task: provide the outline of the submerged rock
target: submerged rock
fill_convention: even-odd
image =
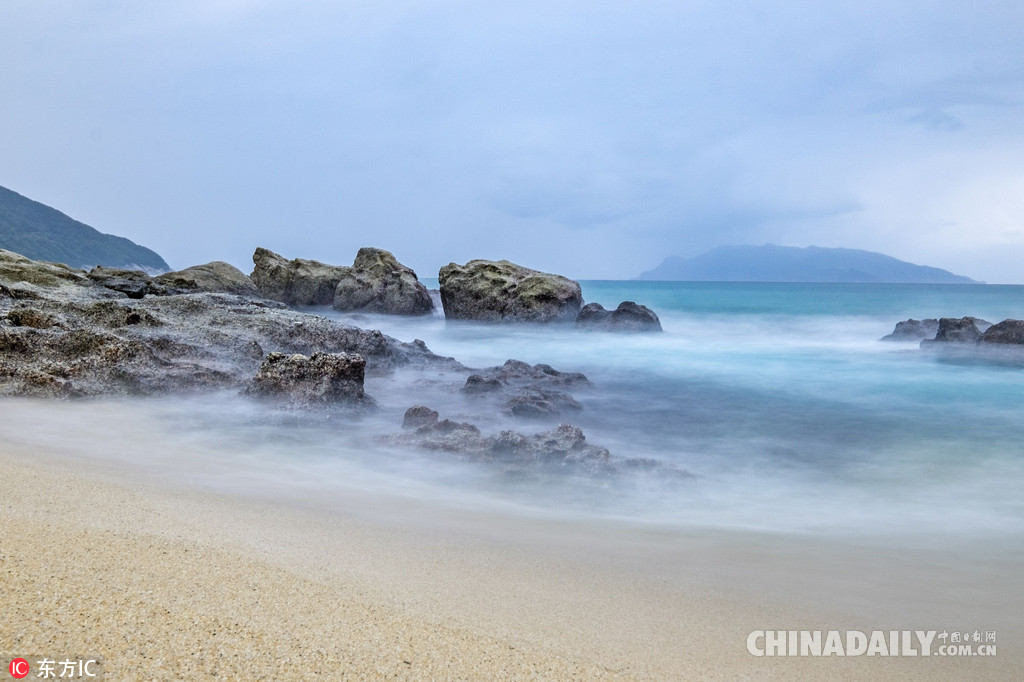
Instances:
[[[882,341],[920,341],[926,339],[933,339],[938,331],[939,322],[938,319],[932,318],[919,320],[911,318],[897,323],[892,333],[882,337]]]
[[[259,370],[242,393],[247,395],[284,400],[293,405],[309,405],[338,403],[357,404],[373,403],[364,392],[364,378],[365,360],[357,354],[337,353],[314,353],[310,356],[298,354],[288,355],[274,352],[264,358]]]
[[[401,315],[421,315],[430,313],[433,309],[433,302],[427,288],[419,282],[414,271],[398,262],[390,252],[380,249],[366,247],[360,249],[351,268],[347,268],[337,285],[333,300],[333,308],[343,311],[357,311]]]
[[[254,269],[250,279],[263,297],[291,305],[309,306],[333,304],[338,283],[345,276],[348,269],[344,267],[328,265],[314,260],[298,259],[288,260],[273,252],[263,248],[257,248],[253,255]]]
[[[536,419],[559,417],[569,412],[580,412],[584,407],[569,394],[564,392],[544,389],[528,388],[518,392],[502,406],[507,413],[517,417]]]
[[[432,425],[437,423],[439,419],[439,413],[426,406],[419,405],[411,407],[404,413],[402,428],[417,428]]]
[[[631,301],[624,301],[613,311],[608,311],[601,305],[597,303],[590,303],[583,307],[576,319],[575,325],[580,329],[603,331],[643,332],[663,331],[659,319],[651,309]]]
[[[446,318],[495,322],[521,322],[544,323],[574,321],[582,305],[582,293],[578,283],[558,275],[540,272],[506,261],[473,260],[463,265],[452,263],[441,268],[439,273],[440,295]]]

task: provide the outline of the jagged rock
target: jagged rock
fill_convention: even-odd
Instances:
[[[505,411],[515,416],[536,419],[559,417],[568,412],[578,412],[582,410],[582,406],[570,395],[564,392],[532,388],[521,390],[503,405]]]
[[[598,303],[590,303],[583,307],[576,319],[577,328],[588,330],[605,331],[644,332],[663,331],[658,317],[651,309],[631,301],[624,301],[613,311],[608,311]]]
[[[506,261],[473,260],[463,265],[452,263],[440,269],[439,278],[441,298],[446,318],[495,322],[573,322],[582,307],[582,293],[578,283],[561,276],[537,271]]]
[[[977,326],[979,322],[987,327],[989,323],[971,317],[939,319],[938,330],[934,339],[921,341],[922,346],[940,343],[976,343],[981,337],[981,332]]]
[[[569,424],[561,424],[555,429],[531,436],[508,430],[493,436],[483,436],[478,428],[473,424],[445,419],[439,421],[435,419],[419,426],[415,431],[384,439],[389,442],[448,452],[477,459],[492,460],[520,465],[552,464],[562,466],[607,467],[610,456],[609,451],[605,448],[588,444],[582,430]],[[437,414],[432,409],[422,408],[422,414]],[[418,406],[415,410],[420,411],[422,406]]]
[[[84,272],[62,264],[31,260],[14,252],[0,249],[0,282],[8,286],[15,283],[25,283],[41,287],[55,287],[69,284],[76,285],[86,285],[90,284]]]
[[[454,359],[435,356],[422,342],[402,343],[377,331],[364,330],[320,317],[288,309],[283,303],[226,294],[200,293],[129,299],[82,276],[69,286],[42,286],[20,282],[6,289],[15,295],[0,298],[0,395],[52,395],[60,397],[111,394],[144,394],[242,387],[258,369],[265,351],[310,355],[316,352],[358,353],[366,360],[366,371],[383,374],[403,365],[465,371]],[[18,258],[19,268],[35,269]]]
[[[980,343],[987,344],[1018,345],[1024,344],[1024,320],[1008,319],[987,328],[980,337]]]
[[[288,355],[275,352],[265,356],[259,370],[242,393],[248,395],[269,398],[282,399],[293,405],[310,405],[338,403],[358,404],[373,402],[364,392],[364,378],[365,360],[357,354],[337,353],[314,353],[310,356],[298,354]]]
[[[348,268],[324,264],[314,260],[298,259],[288,260],[273,252],[263,248],[257,248],[253,256],[254,270],[250,278],[263,297],[291,305],[332,305],[338,284],[347,274]]]
[[[490,451],[492,455],[505,459],[513,459],[520,463],[534,463],[555,464],[563,466],[572,465],[605,465],[611,456],[606,448],[588,445],[582,430],[569,424],[561,424],[554,430],[527,437],[512,431],[504,431],[491,441]]]
[[[414,271],[398,262],[390,252],[380,249],[365,247],[360,249],[351,268],[347,268],[336,288],[333,303],[335,309],[343,311],[357,311],[401,315],[421,315],[430,313],[433,309],[433,303],[427,288],[419,282]]]
[[[439,413],[426,406],[419,405],[410,408],[405,412],[402,424],[403,428],[416,428],[433,425],[439,422]]]
[[[893,332],[881,338],[882,341],[920,341],[926,339],[934,339],[938,331],[939,325],[938,319],[931,318],[920,320],[911,318],[897,323]]]
[[[577,372],[561,372],[546,364],[541,363],[532,366],[527,363],[513,359],[509,359],[503,365],[479,371],[478,376],[496,379],[506,384],[516,385],[575,386],[590,386],[591,382],[584,374]]]
[[[222,293],[253,297],[260,297],[260,292],[249,277],[233,266],[223,261],[216,261],[205,264],[190,267],[183,270],[166,273],[153,278],[153,284],[175,293],[195,293],[199,292]]]

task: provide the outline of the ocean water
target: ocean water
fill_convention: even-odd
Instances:
[[[721,528],[940,543],[987,540],[1018,543],[1024,533],[1024,362],[950,356],[920,351],[915,343],[879,342],[901,319],[970,315],[994,321],[1024,317],[1024,286],[853,285],[620,282],[583,282],[584,298],[612,308],[624,299],[646,304],[660,314],[663,334],[584,333],[573,328],[447,322],[439,315],[417,319],[310,311],[384,332],[405,341],[422,338],[433,351],[481,369],[512,358],[587,374],[594,387],[573,392],[584,411],[567,420],[582,428],[589,442],[607,447],[616,459],[655,459],[662,467],[598,477],[552,472],[525,472],[387,444],[381,437],[399,432],[405,408],[425,403],[446,417],[474,421],[485,434],[512,427],[527,434],[550,429],[557,423],[521,422],[482,407],[458,391],[463,375],[413,371],[368,377],[366,387],[381,409],[360,417],[277,411],[230,394],[193,399],[110,400],[60,404],[13,401],[5,409],[19,424],[17,438],[202,488],[328,507],[345,490],[404,496],[453,508],[535,516],[617,520],[672,528]]]

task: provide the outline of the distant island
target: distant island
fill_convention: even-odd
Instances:
[[[146,270],[152,274],[169,271],[170,267],[157,253],[122,237],[106,234],[76,220],[53,208],[32,200],[4,187],[0,187],[0,248],[21,254],[31,259],[61,263],[77,268],[88,269],[98,265],[117,268]]]
[[[868,283],[980,284],[975,280],[938,268],[913,264],[882,254],[863,250],[809,246],[804,248],[766,244],[759,246],[753,245],[721,246],[695,257],[687,259],[676,256],[667,257],[659,266],[640,275],[637,280],[674,281],[807,282]]]

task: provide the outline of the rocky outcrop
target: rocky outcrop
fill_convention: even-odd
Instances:
[[[427,288],[419,282],[414,271],[398,262],[390,252],[380,249],[366,247],[360,249],[351,268],[346,268],[336,287],[332,306],[339,311],[355,311],[401,315],[421,315],[430,313],[433,309],[433,302]]]
[[[1015,345],[1024,345],[1024,320],[1007,319],[988,328],[983,332],[979,341],[982,344]]]
[[[939,323],[938,319],[931,318],[927,319],[919,320],[911,318],[897,323],[892,333],[882,337],[882,341],[920,341],[926,339],[934,339],[938,331]]]
[[[260,293],[249,277],[233,266],[223,261],[215,261],[210,263],[190,267],[183,270],[166,273],[153,278],[152,282],[155,287],[160,287],[164,290],[157,289],[152,293],[222,293],[259,298]]]
[[[959,344],[975,344],[981,339],[981,328],[986,329],[991,325],[986,321],[971,317],[962,318],[940,318],[938,322],[938,329],[934,339],[926,339],[921,342],[922,347],[934,344],[952,343]]]
[[[413,411],[425,419],[413,432],[389,438],[390,442],[418,447],[426,450],[443,451],[478,460],[533,466],[540,464],[608,472],[610,455],[608,449],[587,443],[582,430],[569,424],[562,424],[552,430],[532,435],[525,435],[515,431],[507,430],[491,436],[484,436],[476,426],[470,423],[437,418],[437,413],[420,405],[406,412],[406,422]]]
[[[449,319],[495,322],[527,322],[536,323],[571,322],[576,319],[582,305],[582,293],[578,283],[561,276],[537,271],[506,261],[471,260],[464,265],[450,264],[441,268],[439,273],[440,293],[445,316]]]
[[[357,354],[339,353],[314,353],[310,356],[298,354],[288,355],[275,352],[264,357],[260,367],[243,392],[247,395],[281,401],[293,406],[307,406],[343,403],[348,404],[367,404],[371,401],[364,392],[364,378],[365,360]]]
[[[265,352],[311,355],[318,352],[361,355],[367,374],[383,374],[402,366],[463,370],[455,360],[435,356],[422,342],[402,343],[377,331],[361,329],[317,316],[295,311],[276,301],[219,293],[167,294],[136,299],[62,267],[35,263],[19,257],[10,260],[18,267],[7,270],[0,297],[0,395],[72,396],[110,394],[147,394],[216,389],[240,389],[258,370]],[[39,285],[14,278],[23,276]]]
[[[477,371],[468,377],[462,389],[462,393],[473,400],[491,401],[500,406],[501,411],[511,416],[528,419],[555,419],[581,411],[584,407],[570,394],[562,389],[588,387],[592,385],[583,373],[561,372],[546,364],[531,365],[517,360],[509,360],[503,365]]]
[[[263,248],[257,248],[253,254],[254,270],[251,275],[251,280],[263,297],[290,305],[310,306],[315,305],[333,305],[337,285],[347,273],[348,268],[323,264],[314,260],[298,259],[288,260],[273,252]]]
[[[581,329],[599,331],[632,332],[658,332],[663,331],[658,317],[651,309],[631,301],[624,301],[613,311],[608,311],[599,303],[590,303],[583,307],[576,319],[576,326]]]

